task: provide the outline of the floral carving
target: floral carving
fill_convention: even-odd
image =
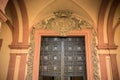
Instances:
[[[90,26],[86,21],[81,19],[82,20],[79,20],[76,18],[72,16],[72,12],[68,11],[60,10],[61,11],[54,12],[55,17],[53,18],[51,18],[45,21],[44,20],[39,23],[33,27],[37,28],[35,29],[46,29],[53,30],[60,34],[62,36],[68,35],[66,34],[72,30],[84,28],[87,26],[87,27],[91,27]]]

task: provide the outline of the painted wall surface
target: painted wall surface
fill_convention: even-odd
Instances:
[[[118,47],[116,51],[117,55],[117,60],[119,73],[119,78],[120,76],[120,23],[119,25],[116,30],[114,38],[116,46],[117,44],[118,46]],[[118,5],[114,19],[113,25],[115,26],[116,22],[119,21],[120,22],[120,5]]]
[[[118,46],[118,49],[116,50],[117,56],[117,61],[118,65],[119,75],[120,77],[120,26],[119,26],[116,31],[115,38],[115,42]]]
[[[0,34],[0,39],[3,39],[2,46],[0,52],[0,80],[6,80],[7,78],[8,69],[9,65],[10,57],[10,53],[17,53],[15,65],[15,70],[14,80],[18,78],[19,72],[19,68],[21,60],[22,59],[21,54],[27,54],[29,53],[29,49],[25,47],[29,45],[29,42],[28,42],[24,40],[30,39],[30,35],[32,27],[42,20],[46,19],[53,15],[53,11],[54,12],[58,10],[68,10],[72,11],[76,14],[80,16],[81,18],[86,20],[87,21],[95,28],[96,32],[97,33],[98,33],[99,29],[103,27],[103,35],[102,37],[105,48],[108,41],[108,35],[107,31],[108,23],[108,17],[110,13],[109,12],[111,8],[111,6],[114,0],[110,0],[110,2],[107,0],[105,1],[108,1],[108,5],[107,2],[104,6],[104,7],[108,7],[106,8],[105,12],[101,13],[102,14],[101,17],[102,18],[100,22],[101,22],[100,26],[98,25],[99,23],[100,10],[102,2],[104,2],[104,0],[89,0],[91,1],[85,0],[43,0],[10,0],[8,4],[6,10],[7,16],[10,23],[9,25],[7,22],[2,24],[2,28]],[[106,62],[107,74],[109,80],[112,80],[113,75],[112,74],[109,54],[116,54],[117,64],[119,75],[120,78],[120,24],[119,24],[115,31],[114,40],[116,45],[118,46],[117,49],[113,49],[109,51],[107,48],[99,49],[97,50],[98,54],[103,54],[107,55],[105,58]],[[113,29],[118,21],[120,23],[119,17],[120,19],[120,4],[119,4],[115,12],[115,13],[114,17],[112,14],[113,20],[113,27],[112,25]],[[11,49],[7,46],[12,44],[12,48]],[[10,25],[12,26],[13,30],[10,30]],[[96,35],[101,35],[102,33],[102,31],[98,34]],[[97,39],[98,43],[99,41],[98,36]],[[13,4],[11,7],[10,3],[11,4]],[[14,39],[15,41],[11,40]],[[10,2],[10,1],[14,1],[12,2]],[[111,38],[113,38],[112,35]],[[19,64],[16,63],[18,62]],[[103,22],[103,26],[102,24]]]
[[[0,33],[0,38],[3,39],[2,46],[0,52],[0,80],[6,80],[7,76],[8,68],[9,62],[10,52],[10,48],[7,46],[10,45],[12,40],[12,36],[10,30],[7,25],[8,24],[3,23],[1,32]]]

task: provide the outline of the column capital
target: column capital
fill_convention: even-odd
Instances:
[[[99,45],[96,47],[100,50],[101,49],[108,50],[108,49],[112,50],[116,50],[118,46],[114,44],[115,45],[102,44],[104,45]]]
[[[13,49],[28,49],[30,45],[18,44],[12,44],[8,46],[10,47],[8,48]]]
[[[105,49],[107,50],[102,49],[100,50],[98,50],[98,54],[101,55],[113,55],[111,54],[117,55],[117,50],[111,50]]]

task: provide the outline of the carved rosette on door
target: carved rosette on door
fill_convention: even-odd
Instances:
[[[84,37],[80,36],[82,37],[42,37],[40,56],[40,67],[39,76],[39,80],[85,80],[87,79],[86,72],[86,67],[85,46],[85,42]]]

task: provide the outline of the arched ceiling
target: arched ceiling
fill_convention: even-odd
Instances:
[[[28,0],[25,0],[25,5],[26,3],[27,10],[29,14],[28,13],[29,19],[30,21],[28,22],[32,25],[34,23],[35,23],[43,17],[52,13],[57,10],[67,10],[65,9],[72,11],[74,13],[75,13],[83,18],[87,20],[92,24],[95,23],[95,24],[97,23],[97,19],[100,5],[101,1],[102,0],[88,0],[90,1],[86,0],[43,0],[45,1],[41,0],[33,0],[35,1],[31,0],[32,1]]]
[[[27,18],[28,26],[31,27],[37,23],[41,20],[42,20],[47,17],[48,17],[54,12],[60,10],[69,10],[78,15],[82,18],[89,22],[92,25],[97,29],[99,22],[99,17],[103,20],[102,22],[106,25],[104,26],[106,26],[107,22],[106,20],[105,23],[104,22],[104,19],[106,19],[107,21],[108,15],[107,17],[106,15],[110,14],[109,13],[109,11],[111,7],[111,2],[112,4],[113,0],[108,0],[104,1],[100,0],[9,0],[9,2],[13,2],[11,3],[15,5],[10,6],[7,5],[6,12],[9,20],[12,22],[11,20],[14,16],[13,14],[13,17],[9,14],[12,14],[13,11],[15,11],[18,13],[16,14],[18,17],[18,22],[21,23],[20,25],[19,23],[19,26],[24,22],[24,24],[26,19],[23,19],[25,21],[22,22],[22,18],[25,18],[26,15],[28,19]],[[115,19],[119,17],[120,17],[119,15],[119,11],[120,7],[118,5],[118,7],[115,14],[114,23],[118,23],[116,21],[119,19]],[[106,4],[103,4],[102,6],[102,2],[108,2],[109,4],[110,5]],[[9,7],[14,7],[15,10],[14,10]],[[106,9],[103,8],[107,7],[106,8]],[[105,16],[103,15],[105,14]]]
[[[38,22],[39,20],[43,19],[47,16],[51,14],[56,11],[61,10],[69,10],[78,15],[82,18],[88,21],[93,25],[96,25],[97,24],[97,20],[100,6],[101,2],[101,0],[23,0],[24,3],[27,11],[29,26],[31,26]],[[19,13],[18,8],[16,8],[20,6],[16,6],[19,4],[18,3],[16,3],[15,6],[18,13],[17,13],[19,17],[21,14],[25,14],[23,13]],[[13,3],[15,3],[16,1],[17,0],[13,0]],[[17,1],[21,2],[19,0]]]

